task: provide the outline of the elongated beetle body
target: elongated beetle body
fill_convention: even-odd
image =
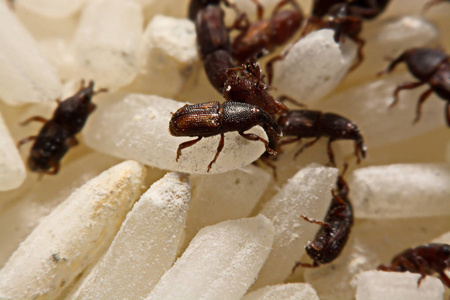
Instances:
[[[278,124],[282,130],[284,136],[296,136],[296,138],[279,142],[280,145],[299,141],[303,138],[316,138],[312,141],[304,144],[297,152],[295,156],[299,154],[305,149],[311,146],[322,137],[328,137],[328,154],[331,165],[335,165],[334,155],[331,147],[331,143],[336,140],[353,140],[355,143],[355,152],[358,162],[366,156],[366,147],[363,141],[363,138],[357,126],[349,120],[339,115],[332,113],[325,113],[313,110],[291,110],[282,115],[278,120]]]
[[[277,140],[281,133],[279,127],[268,114],[256,106],[244,103],[232,102],[226,102],[222,104],[216,101],[209,102],[192,105],[186,105],[176,111],[173,115],[170,121],[169,128],[170,133],[175,136],[197,136],[198,138],[194,140],[182,143],[178,146],[176,161],[180,157],[182,149],[192,146],[204,137],[208,137],[220,134],[221,138],[219,144],[215,157],[209,164],[207,170],[209,172],[213,163],[215,162],[224,145],[224,133],[234,131],[238,131],[240,135],[246,139],[253,141],[260,141],[264,143],[266,150],[273,154],[277,154],[274,150],[269,148],[269,142],[254,134],[246,134],[245,131],[257,125],[262,125],[267,134],[274,136]]]
[[[301,217],[305,220],[311,223],[320,225],[321,227],[315,237],[314,241],[309,243],[304,247],[307,253],[313,260],[313,264],[297,262],[292,271],[293,273],[298,266],[307,267],[317,267],[321,264],[326,264],[331,262],[339,256],[349,237],[354,220],[352,206],[348,198],[349,188],[342,176],[339,176],[337,181],[338,193],[334,194],[325,218],[324,222],[309,218],[302,215]]]
[[[380,74],[392,72],[398,64],[404,62],[407,66],[411,74],[420,81],[414,82],[406,82],[398,86],[394,91],[394,100],[390,107],[392,107],[399,101],[399,91],[407,89],[413,89],[428,83],[429,87],[420,97],[416,107],[416,117],[414,123],[419,122],[421,115],[421,108],[423,104],[434,91],[442,100],[446,101],[445,115],[447,124],[450,128],[450,56],[440,49],[426,48],[413,48],[406,51],[390,63],[387,68],[379,73]]]
[[[243,63],[255,56],[259,56],[264,52],[273,52],[276,47],[285,44],[297,32],[301,25],[304,18],[303,13],[301,9],[295,0],[281,0],[273,10],[272,15],[269,19],[263,19],[264,9],[258,0],[251,0],[256,4],[258,13],[258,20],[252,23],[248,19],[246,14],[242,14],[239,19],[233,27],[241,31],[234,39],[231,46],[232,57],[241,63]],[[289,3],[294,8],[290,10],[280,10]]]
[[[96,107],[91,101],[93,95],[107,90],[102,89],[94,92],[94,82],[90,81],[88,86],[84,86],[84,81],[76,94],[63,101],[58,101],[58,105],[51,119],[47,120],[39,116],[35,116],[28,119],[21,124],[25,125],[32,121],[38,121],[45,124],[37,136],[32,136],[25,138],[18,142],[18,147],[27,142],[34,140],[35,142],[32,146],[28,160],[28,165],[31,171],[54,175],[58,172],[60,161],[71,147],[76,146],[78,142],[75,135],[82,130],[88,117]]]
[[[226,73],[227,69],[235,67],[231,54],[231,50],[229,33],[224,23],[224,12],[220,5],[223,0],[192,0],[190,4],[189,17],[195,21],[195,25],[197,36],[197,42],[200,54],[203,61],[206,74],[210,82],[219,93],[222,93],[224,84],[227,79]]]
[[[390,266],[382,265],[378,266],[378,270],[386,271],[403,272],[409,271],[409,272],[422,274],[418,281],[418,286],[420,286],[421,282],[427,275],[431,275],[437,272],[443,284],[450,288],[450,278],[445,274],[445,270],[450,269],[450,244],[431,243],[412,248],[410,248],[405,250],[393,258]]]

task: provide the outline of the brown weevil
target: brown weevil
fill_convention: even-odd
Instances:
[[[311,146],[315,143],[322,137],[328,137],[328,154],[331,166],[335,166],[335,161],[333,152],[331,147],[331,143],[336,140],[353,140],[355,143],[354,151],[358,164],[366,154],[366,147],[363,140],[363,137],[358,128],[353,122],[339,115],[332,113],[324,113],[320,111],[310,110],[292,110],[285,113],[278,118],[278,124],[282,131],[284,136],[295,136],[297,137],[287,140],[282,141],[278,144],[281,145],[299,141],[303,138],[313,138],[315,139],[305,144],[296,152],[295,157],[305,149]]]
[[[47,120],[40,116],[35,116],[28,119],[21,124],[25,125],[33,121],[38,121],[44,123],[44,125],[37,136],[32,136],[25,138],[18,142],[18,147],[30,141],[35,141],[31,149],[29,158],[27,163],[31,171],[53,175],[57,173],[59,169],[60,161],[71,147],[75,146],[79,143],[74,135],[81,131],[90,113],[97,107],[91,102],[92,96],[98,93],[106,91],[105,88],[94,92],[94,82],[90,81],[88,86],[84,86],[84,81],[76,94],[62,101],[57,101],[58,105],[51,119]]]
[[[408,271],[414,273],[422,274],[417,283],[420,287],[421,282],[427,275],[431,275],[437,272],[443,284],[450,288],[450,278],[445,274],[445,270],[450,269],[450,245],[438,243],[431,243],[404,250],[393,258],[390,266],[380,265],[376,269],[383,271],[404,272]]]
[[[297,262],[293,268],[292,273],[299,266],[312,268],[317,267],[321,264],[326,264],[331,262],[339,256],[347,241],[350,234],[354,219],[353,214],[352,206],[348,198],[349,188],[342,176],[338,176],[337,185],[338,191],[336,195],[333,190],[332,192],[333,198],[332,199],[325,218],[324,222],[309,218],[305,216],[301,215],[303,219],[311,223],[320,225],[321,227],[317,233],[313,242],[310,242],[304,247],[309,257],[313,259],[313,264]]]
[[[269,94],[268,89],[263,80],[263,76],[258,62],[248,61],[247,63],[241,66],[228,69],[226,73],[227,79],[225,83],[222,95],[227,101],[248,103],[257,106],[269,114],[279,114],[288,110],[287,106],[280,101],[274,98]],[[288,100],[292,100],[287,97],[283,97]],[[242,75],[238,75],[239,71]]]
[[[390,107],[393,107],[399,100],[398,95],[401,90],[416,88],[425,84],[429,85],[428,89],[422,93],[416,107],[416,116],[413,123],[419,122],[421,115],[421,108],[423,104],[433,92],[439,96],[442,100],[446,101],[445,113],[447,124],[450,128],[450,56],[440,49],[427,48],[423,47],[421,48],[413,48],[406,51],[391,62],[389,66],[377,74],[389,73],[393,71],[398,64],[404,62],[407,66],[411,74],[420,81],[414,82],[406,82],[396,87],[394,91],[394,100]]]
[[[240,32],[234,39],[231,45],[231,52],[234,59],[241,63],[245,62],[253,57],[260,55],[264,52],[273,52],[276,47],[285,44],[297,32],[301,25],[304,18],[303,13],[301,9],[295,0],[281,0],[273,10],[272,15],[269,19],[263,19],[264,9],[258,0],[251,0],[257,7],[257,20],[254,22],[250,22],[246,14],[241,14],[236,21],[232,28],[240,30]],[[293,9],[289,10],[280,10],[289,3]]]
[[[204,137],[208,137],[220,134],[221,138],[214,158],[209,164],[206,171],[209,172],[212,165],[217,159],[224,146],[224,133],[234,131],[238,131],[239,134],[247,140],[263,142],[268,152],[275,155],[275,151],[269,147],[269,143],[258,135],[244,132],[257,125],[261,125],[269,136],[271,135],[277,139],[281,135],[281,131],[270,115],[265,112],[256,106],[245,103],[233,102],[226,102],[221,104],[216,101],[183,106],[173,114],[169,124],[169,131],[174,136],[197,136],[197,139],[181,143],[177,150],[176,161],[180,157],[182,149],[192,146]]]
[[[219,93],[222,93],[225,81],[227,81],[226,70],[235,66],[231,54],[231,50],[229,33],[224,22],[224,12],[220,5],[223,0],[192,0],[190,4],[189,17],[195,21],[195,25],[197,36],[197,43],[201,58],[203,62],[206,74],[210,82]]]

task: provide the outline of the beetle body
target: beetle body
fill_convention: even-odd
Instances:
[[[294,267],[293,272],[298,266],[309,267],[317,267],[321,264],[326,264],[331,262],[339,256],[349,237],[354,220],[352,206],[348,198],[349,188],[343,177],[339,176],[337,184],[338,190],[338,194],[334,194],[327,212],[324,222],[322,222],[302,216],[301,217],[307,221],[312,223],[321,225],[321,227],[317,233],[313,241],[308,243],[305,247],[307,253],[313,261],[313,264],[307,264],[298,262]]]
[[[320,137],[325,137],[329,138],[328,147],[328,153],[331,165],[335,165],[333,152],[331,148],[331,142],[338,140],[353,140],[355,143],[355,154],[359,162],[361,158],[365,158],[366,151],[366,147],[363,141],[363,138],[357,126],[349,120],[339,115],[332,113],[324,113],[319,111],[309,110],[293,110],[283,114],[278,120],[278,123],[283,132],[284,136],[295,136],[298,138],[292,141],[298,141],[303,138],[316,138],[311,142],[304,144],[296,154],[297,155],[303,151],[306,148],[313,145]]]
[[[27,163],[31,171],[37,172],[41,172],[55,168],[70,148],[72,146],[77,143],[72,134],[65,127],[61,126],[53,120],[49,120],[43,127],[39,133],[38,137],[32,147],[30,153]],[[55,172],[57,172],[56,168]]]
[[[386,69],[379,74],[392,72],[398,64],[404,62],[407,66],[411,74],[419,80],[418,82],[407,82],[400,85],[394,90],[394,100],[391,107],[397,103],[399,98],[399,91],[407,89],[413,89],[428,83],[429,87],[420,97],[416,109],[416,116],[414,123],[419,122],[421,115],[421,108],[423,104],[431,94],[433,92],[437,94],[441,99],[447,102],[445,112],[447,124],[450,128],[450,56],[440,49],[424,48],[413,48],[408,50],[392,61]]]
[[[206,74],[210,82],[219,93],[222,93],[224,84],[227,79],[226,73],[227,69],[234,67],[231,51],[229,35],[228,31],[224,23],[224,13],[220,5],[221,1],[192,0],[190,6],[189,13],[189,17],[195,21],[195,25],[197,36],[197,43],[201,57],[203,61]]]
[[[169,130],[172,135],[177,136],[197,136],[197,139],[180,144],[177,150],[177,155],[176,160],[178,161],[182,149],[192,146],[204,137],[208,137],[220,134],[221,136],[218,149],[214,158],[210,163],[207,168],[208,173],[212,165],[216,160],[223,147],[225,132],[238,131],[240,135],[249,140],[256,141],[260,141],[264,143],[266,150],[274,154],[274,150],[270,149],[267,141],[254,134],[244,134],[245,131],[257,125],[262,125],[268,135],[272,135],[277,139],[281,132],[278,126],[268,114],[256,106],[245,103],[233,102],[226,102],[222,104],[216,101],[212,101],[204,103],[192,105],[186,105],[176,111],[171,118],[169,125]]]
[[[254,62],[248,62],[245,66],[232,68],[227,71],[227,77],[222,94],[227,101],[240,102],[246,103],[257,106],[269,114],[281,114],[289,109],[281,102],[275,99],[269,94],[267,86],[263,83],[262,79],[261,70],[259,64]],[[235,73],[242,72],[242,77]]]
[[[378,270],[386,271],[403,272],[409,271],[409,272],[422,274],[418,281],[418,285],[419,287],[421,282],[427,275],[431,275],[435,273],[439,274],[440,278],[445,285],[450,288],[450,280],[447,276],[444,271],[450,268],[450,244],[431,243],[430,244],[422,245],[414,248],[410,248],[405,250],[393,258],[390,266],[382,265],[378,266]]]
[[[264,51],[268,52],[272,52],[275,48],[284,44],[297,32],[300,27],[304,17],[302,11],[295,0],[281,0],[274,10],[270,19],[263,19],[263,9],[257,0],[253,0],[258,6],[258,20],[251,24],[245,17],[246,25],[239,29],[242,31],[237,35],[233,41],[231,48],[233,58],[242,63],[246,62],[249,59],[260,54]],[[290,10],[279,10],[284,6],[290,3],[294,7]]]
[[[49,174],[56,174],[59,169],[59,165],[60,161],[70,148],[78,144],[75,135],[81,131],[90,113],[95,109],[95,105],[91,101],[94,94],[106,90],[101,90],[94,92],[94,84],[92,81],[85,87],[83,82],[79,92],[63,101],[58,101],[58,106],[55,111],[52,118],[48,120],[38,116],[32,117],[25,121],[24,125],[32,121],[44,122],[44,125],[37,136],[32,136],[19,141],[18,147],[29,141],[35,141],[31,149],[28,164],[31,171]]]

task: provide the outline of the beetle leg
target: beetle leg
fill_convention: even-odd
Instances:
[[[392,72],[399,63],[406,61],[406,52],[405,52],[399,56],[395,59],[391,61],[391,62],[386,69],[380,71],[375,75],[380,76],[384,74],[388,74]]]
[[[239,134],[243,137],[248,140],[255,141],[260,141],[264,143],[266,150],[266,151],[272,155],[276,155],[278,153],[274,150],[269,148],[269,144],[268,141],[267,141],[255,134],[250,134],[252,133],[247,134],[243,132],[239,132]]]
[[[181,154],[181,150],[185,148],[189,147],[193,145],[202,139],[202,138],[200,135],[197,139],[181,143],[178,148],[177,151],[177,155],[176,160],[178,163],[178,160]]]
[[[302,107],[306,107],[306,105],[297,101],[293,98],[289,96],[285,95],[282,95],[278,97],[278,100],[282,102],[286,101],[289,102],[290,102],[296,105],[297,106]]]
[[[246,69],[245,67],[241,66],[235,66],[237,67],[228,68],[226,71],[226,76],[229,77],[234,73],[238,71],[245,71]]]
[[[331,144],[334,140],[335,139],[330,138],[327,145],[327,150],[330,164],[332,164],[330,165],[334,167],[336,166],[335,162],[335,158],[334,153],[332,149]]]
[[[333,198],[339,202],[341,204],[342,204],[346,206],[348,205],[343,199],[336,194],[334,190],[332,190],[332,194]]]
[[[207,170],[207,172],[209,172],[212,166],[212,165],[217,159],[224,146],[224,135],[222,132],[221,135],[218,147],[214,158],[209,164]]]
[[[450,288],[450,278],[446,275],[444,271],[440,271],[439,273],[441,281],[448,287]]]
[[[421,115],[421,109],[423,104],[428,98],[432,93],[434,89],[430,88],[427,90],[421,95],[417,104],[416,111],[416,116],[413,122],[413,124],[417,123],[420,119]]]
[[[24,126],[28,124],[33,121],[36,121],[44,123],[48,122],[48,120],[40,116],[35,116],[31,117],[20,123],[20,125]]]
[[[28,142],[36,140],[39,137],[37,136],[30,136],[20,140],[17,144],[17,148],[19,148],[24,144]]]
[[[309,218],[303,215],[300,215],[300,217],[304,219],[306,221],[310,223],[319,225],[329,229],[331,228],[330,224],[325,222],[320,221],[315,219]]]
[[[320,137],[315,138],[314,140],[304,144],[295,154],[294,157],[294,159],[302,152],[307,148],[311,147],[313,145],[318,141]]]
[[[250,0],[256,5],[257,11],[257,17],[258,21],[262,20],[263,18],[264,12],[264,8],[258,0]]]
[[[296,263],[293,268],[291,274],[292,275],[299,266],[309,268],[314,268],[319,267],[319,264],[315,261],[314,260],[313,264],[312,264],[297,262]]]
[[[366,42],[362,39],[358,37],[353,37],[352,40],[356,42],[358,45],[357,55],[357,59],[355,63],[350,67],[349,72],[351,72],[357,68],[362,62],[364,58],[363,49],[364,46]]]
[[[418,280],[418,287],[420,287],[420,285],[423,280],[427,276],[425,270],[424,266],[426,263],[422,257],[421,259],[420,255],[417,259],[419,270],[419,274],[420,272],[421,276]]]
[[[290,43],[286,49],[282,54],[274,56],[274,57],[269,60],[266,64],[266,72],[268,79],[268,84],[270,87],[273,79],[273,72],[274,74],[273,68],[273,64],[278,61],[285,59],[285,58],[289,53],[291,49],[295,43]]]
[[[426,83],[424,82],[406,82],[402,84],[398,86],[397,86],[393,94],[394,96],[394,101],[390,104],[389,108],[391,108],[396,105],[399,99],[399,93],[401,90],[410,89],[414,89]]]

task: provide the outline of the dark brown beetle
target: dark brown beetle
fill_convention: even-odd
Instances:
[[[412,248],[407,249],[394,257],[391,262],[391,266],[381,265],[377,266],[377,270],[387,271],[402,272],[408,271],[414,273],[419,273],[421,276],[418,281],[418,286],[420,286],[421,282],[427,275],[431,275],[437,272],[443,284],[450,288],[450,278],[443,272],[447,269],[450,269],[450,244],[431,243]]]
[[[421,115],[421,106],[434,91],[442,100],[446,101],[446,117],[447,125],[450,126],[450,57],[446,53],[439,49],[425,48],[413,48],[406,51],[390,63],[387,69],[378,73],[380,74],[392,72],[399,63],[405,62],[411,74],[420,81],[414,82],[406,82],[398,86],[394,92],[394,100],[390,107],[393,107],[398,101],[399,91],[407,89],[413,89],[428,83],[429,87],[420,97],[416,109],[416,117],[414,123],[419,122]]]
[[[255,56],[260,56],[264,52],[268,53],[273,52],[275,48],[284,44],[298,31],[304,18],[303,12],[295,0],[281,0],[273,10],[272,15],[269,19],[263,19],[264,9],[258,0],[252,0],[257,7],[258,20],[251,23],[245,13],[240,15],[232,28],[239,29],[241,32],[235,37],[231,46],[231,52],[234,59],[241,63],[243,63]],[[289,3],[294,8],[290,10],[280,10]]]
[[[31,149],[28,161],[28,165],[31,171],[53,175],[59,171],[60,161],[70,148],[77,145],[78,142],[74,135],[81,131],[89,115],[96,107],[91,101],[93,95],[106,91],[105,88],[94,92],[94,82],[90,81],[88,86],[84,86],[84,81],[76,94],[63,101],[58,101],[58,106],[55,111],[52,118],[49,120],[39,116],[35,116],[28,119],[21,124],[25,125],[33,121],[45,123],[37,136],[32,136],[25,138],[18,142],[18,147],[30,141],[35,141]]]
[[[296,136],[296,138],[282,141],[278,144],[281,145],[299,141],[303,138],[315,138],[315,139],[302,145],[295,155],[296,156],[305,149],[311,146],[315,143],[322,137],[328,137],[328,154],[331,165],[335,166],[334,154],[331,147],[331,143],[336,140],[351,140],[355,141],[355,148],[354,152],[358,162],[366,156],[366,147],[363,141],[363,138],[357,126],[349,120],[339,115],[332,113],[325,113],[313,110],[292,110],[282,115],[278,120],[278,124],[282,131],[284,136]]]
[[[221,94],[227,78],[226,73],[227,69],[235,66],[231,54],[231,50],[229,33],[224,23],[224,12],[220,5],[222,1],[216,0],[192,0],[190,4],[189,13],[189,17],[193,20],[195,20],[195,24],[197,36],[197,42],[201,57],[203,61],[206,74],[213,87]]]
[[[182,149],[192,146],[204,137],[208,137],[220,134],[221,136],[218,148],[214,158],[209,164],[207,170],[209,172],[213,163],[215,162],[224,145],[224,133],[233,131],[237,131],[243,138],[253,141],[260,141],[264,143],[266,150],[272,154],[277,154],[274,150],[269,148],[269,142],[254,134],[243,132],[257,125],[261,125],[269,136],[271,135],[277,139],[281,134],[279,127],[268,114],[256,106],[244,103],[232,102],[226,102],[222,104],[216,101],[209,102],[192,105],[186,105],[176,111],[173,115],[170,121],[169,128],[170,133],[175,136],[197,136],[197,139],[182,143],[178,146],[176,161],[180,157]]]
[[[333,196],[325,218],[324,222],[309,218],[305,216],[301,215],[303,219],[311,223],[320,225],[321,227],[317,233],[313,242],[310,242],[304,247],[309,257],[313,259],[313,264],[297,262],[292,271],[293,273],[298,266],[314,268],[317,267],[321,264],[326,264],[331,262],[339,256],[349,237],[354,220],[352,206],[348,198],[349,188],[342,176],[339,176],[337,182],[338,193],[336,194],[332,191]]]
[[[287,106],[283,104],[280,100],[275,99],[269,94],[268,89],[264,82],[259,63],[252,61],[250,61],[239,67],[229,68],[226,72],[227,80],[226,80],[222,94],[227,101],[240,102],[256,105],[269,114],[279,114],[288,110]],[[295,102],[295,101],[285,96],[279,98],[282,100],[289,100]],[[237,74],[241,72],[241,76]]]

